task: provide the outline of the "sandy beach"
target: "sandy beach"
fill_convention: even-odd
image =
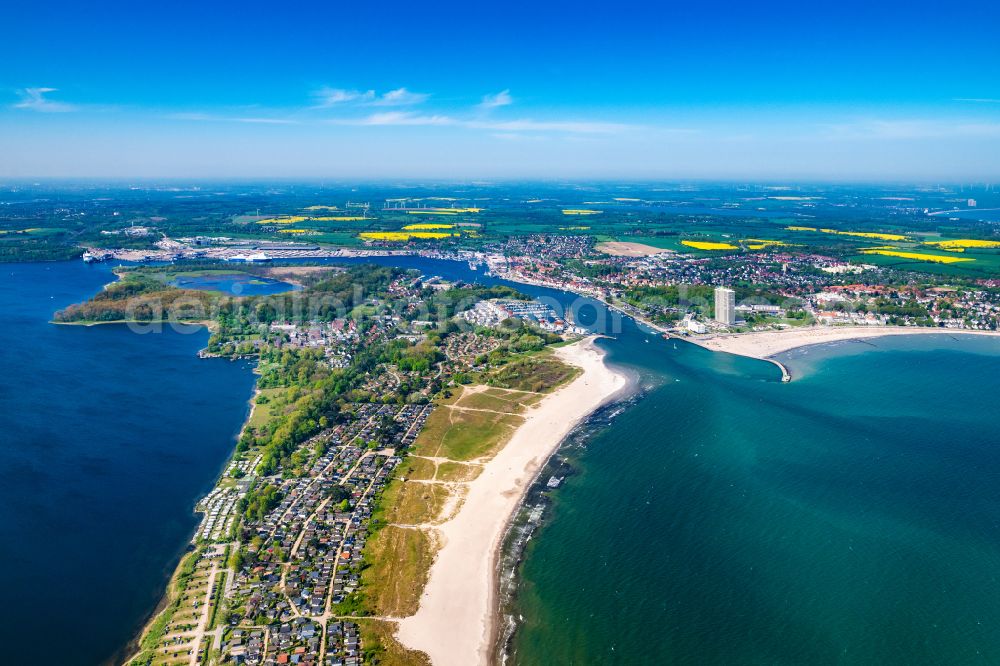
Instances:
[[[484,466],[483,472],[471,483],[464,504],[453,518],[439,526],[441,548],[433,564],[416,614],[400,621],[397,637],[404,646],[427,653],[435,666],[469,666],[489,663],[496,618],[495,575],[499,550],[506,526],[538,471],[576,424],[627,386],[628,378],[604,365],[603,354],[589,338],[554,351],[563,360],[584,370],[575,380],[546,397],[532,410],[504,448]]]
[[[794,328],[776,331],[723,335],[702,339],[688,338],[688,340],[708,349],[761,359],[769,359],[776,355],[799,347],[837,341],[873,338],[896,335],[934,334],[943,335],[987,335],[998,336],[1000,332],[917,327],[876,327],[854,326],[836,327],[817,326],[806,328]]]

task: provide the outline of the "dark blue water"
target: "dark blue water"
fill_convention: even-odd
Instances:
[[[86,298],[114,279],[107,267],[70,263],[0,265],[0,465],[0,641],[10,649],[41,650],[41,663],[93,666],[110,657],[126,643],[160,598],[166,581],[198,522],[192,511],[196,499],[210,489],[234,444],[234,437],[245,418],[254,379],[247,365],[195,357],[208,338],[204,329],[188,335],[172,331],[139,335],[122,326],[56,326],[48,323],[54,310]]]
[[[1000,209],[969,209],[950,212],[946,215],[940,215],[935,217],[947,218],[951,217],[958,218],[978,220],[990,222],[1000,222]]]

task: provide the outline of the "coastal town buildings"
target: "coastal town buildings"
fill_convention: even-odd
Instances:
[[[376,292],[360,297],[349,314],[328,319],[277,317],[267,322],[229,321],[210,343],[212,354],[234,358],[257,354],[262,377],[250,422],[218,484],[196,507],[204,515],[190,545],[197,575],[171,607],[161,634],[153,634],[153,656],[178,664],[359,666],[371,662],[372,638],[365,630],[365,570],[372,564],[367,547],[379,527],[379,501],[435,407],[431,400],[467,383],[469,373],[488,371],[492,363],[505,363],[509,345],[536,351],[574,327],[537,302],[510,298],[488,299],[444,322],[425,319],[429,299],[444,298],[453,285],[404,273],[391,276]],[[288,442],[280,455],[265,444],[295,405],[320,396],[326,381],[344,380],[322,418],[311,413],[310,436]],[[314,375],[320,383],[298,380]]]

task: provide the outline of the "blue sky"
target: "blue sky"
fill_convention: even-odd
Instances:
[[[349,3],[239,3],[17,3],[7,9],[0,49],[0,176],[375,178],[657,178],[995,181],[1000,175],[1000,6],[989,2],[739,2],[684,2],[659,2]]]

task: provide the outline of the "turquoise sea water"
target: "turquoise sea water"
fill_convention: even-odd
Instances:
[[[586,447],[563,450],[575,472],[554,492],[544,525],[528,543],[513,608],[521,621],[510,646],[509,663],[530,665],[577,664],[995,664],[1000,656],[1000,339],[944,334],[837,343],[800,349],[782,356],[796,379],[783,384],[774,365],[663,339],[625,320],[601,343],[609,361],[636,376],[641,395],[628,409],[584,438]],[[406,260],[427,274],[491,281],[448,263]],[[515,284],[523,292],[567,305],[577,300],[569,294]],[[589,324],[590,307],[575,310]]]
[[[576,471],[553,496],[552,516],[528,544],[516,609],[524,618],[511,647],[516,664],[967,664],[1000,662],[1000,435],[997,404],[1000,381],[1000,339],[900,337],[808,348],[785,355],[796,380],[781,385],[773,367],[751,360],[711,353],[688,345],[626,336],[607,344],[609,360],[637,371],[648,393],[572,456]]]

